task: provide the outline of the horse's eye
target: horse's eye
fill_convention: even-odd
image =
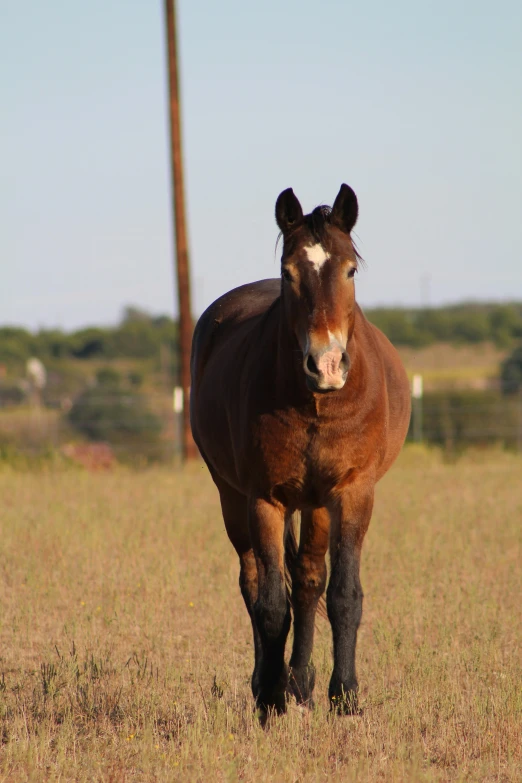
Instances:
[[[283,268],[281,273],[284,280],[288,282],[292,282],[293,280],[292,276],[290,272],[287,268]]]
[[[353,278],[356,272],[357,271],[355,267],[351,267],[348,271],[347,276],[349,278]]]

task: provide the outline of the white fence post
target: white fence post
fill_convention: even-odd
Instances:
[[[423,388],[423,377],[419,374],[414,374],[412,381],[412,406],[413,428],[413,438],[415,442],[421,442],[423,438],[423,410],[422,406]]]

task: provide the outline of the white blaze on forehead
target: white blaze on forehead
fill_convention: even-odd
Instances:
[[[304,249],[308,259],[314,266],[314,267],[318,273],[323,265],[331,256],[326,252],[321,244],[318,243],[313,245],[305,247]]]

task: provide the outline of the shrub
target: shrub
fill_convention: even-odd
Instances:
[[[142,386],[143,380],[143,376],[141,372],[134,371],[129,372],[127,377],[129,382],[132,387],[138,388]]]
[[[119,449],[119,453],[150,459],[160,458],[162,454],[160,435],[162,428],[162,421],[149,410],[145,397],[134,389],[126,388],[120,384],[120,375],[105,368],[97,374],[98,383],[95,387],[84,390],[75,401],[68,415],[69,422],[77,431],[92,441],[105,442]]]
[[[119,372],[111,367],[104,367],[99,370],[96,374],[97,385],[103,387],[108,387],[106,386],[114,387],[119,386],[121,381],[121,376]]]

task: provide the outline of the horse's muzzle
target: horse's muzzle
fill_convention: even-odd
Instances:
[[[305,355],[303,364],[307,385],[310,390],[316,392],[327,392],[341,389],[345,385],[349,367],[349,355],[338,343],[334,343],[321,350],[311,350]]]

